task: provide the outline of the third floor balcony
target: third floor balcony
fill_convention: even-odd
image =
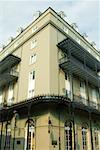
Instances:
[[[6,72],[10,70],[11,70],[11,68],[18,64],[21,60],[21,59],[16,56],[12,54],[8,54],[10,55],[7,55],[4,59],[0,61],[0,75],[4,73],[2,72]]]
[[[78,60],[71,56],[70,58],[66,57],[61,58],[59,61],[59,65],[66,74],[67,74],[68,71],[70,75],[71,74],[72,74],[86,80],[88,80],[88,81],[91,85],[91,82],[94,86],[99,87],[100,87],[100,77],[95,73],[97,72],[95,72],[87,66],[86,66],[83,64]]]

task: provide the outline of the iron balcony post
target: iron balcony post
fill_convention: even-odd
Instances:
[[[30,115],[31,103],[28,107],[28,121],[27,134],[27,145],[26,150],[30,149],[29,148],[29,127],[30,119]]]
[[[92,127],[92,123],[91,116],[91,112],[89,112],[89,119],[90,125],[90,129],[91,141],[91,146],[92,150],[94,150],[93,142],[93,138]]]
[[[14,129],[13,142],[13,150],[15,149],[15,133],[17,120],[18,118],[17,119],[18,115],[17,111],[14,111],[15,120],[14,125]]]

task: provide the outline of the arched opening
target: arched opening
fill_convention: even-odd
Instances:
[[[31,150],[35,150],[35,129],[34,122],[31,118],[30,120],[27,120],[25,127],[25,150],[28,150],[26,149]]]
[[[4,149],[10,150],[11,137],[11,124],[8,122],[6,125],[6,131],[5,144]]]
[[[88,127],[87,124],[83,123],[82,128],[82,150],[87,150],[88,148],[88,136],[87,138],[88,134],[87,136],[87,131]]]
[[[99,134],[98,129],[95,129],[94,132],[94,142],[95,150],[99,150]]]
[[[66,123],[65,124],[65,150],[72,150],[72,122],[68,122]]]

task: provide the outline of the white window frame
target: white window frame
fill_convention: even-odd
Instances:
[[[98,102],[97,101],[97,96],[96,89],[94,87],[92,90],[92,99],[93,105],[95,108],[99,107],[97,105]]]
[[[94,138],[95,150],[98,150],[99,148],[99,134],[98,130],[95,130],[94,133]],[[96,140],[97,140],[97,141],[96,142]]]
[[[31,42],[31,49],[35,48],[37,44],[37,40],[35,39],[34,38]]]
[[[70,80],[68,75],[69,74],[65,75],[65,88],[67,93],[66,93],[69,99],[70,97],[71,99],[71,89]]]
[[[11,129],[10,128],[7,129],[7,137],[6,137],[6,148],[8,148],[8,149],[10,148],[10,142],[11,142],[10,140],[11,140]],[[9,141],[9,143],[7,143]],[[7,141],[7,140],[9,140]],[[7,147],[8,146],[8,147]]]
[[[33,137],[33,134],[35,134],[35,130],[34,126],[31,125],[30,127],[30,123],[29,126],[29,132],[31,132],[31,148],[28,150],[35,150],[35,143],[35,139],[32,139],[36,137]],[[25,128],[25,145],[24,150],[26,150],[27,146],[27,133],[28,123]],[[34,142],[34,149],[33,146],[33,142]],[[29,143],[28,142],[28,144],[29,144]],[[33,140],[34,140],[34,141],[33,141]]]
[[[31,55],[30,58],[30,64],[29,62],[30,65],[36,62],[37,55],[35,54],[37,53],[35,53]]]
[[[80,95],[83,100],[82,102],[85,104],[87,104],[86,97],[86,86],[84,81],[80,81]]]
[[[86,150],[88,147],[87,134],[87,128],[82,127],[82,150]],[[84,147],[85,147],[85,148],[84,149]]]
[[[33,70],[29,72],[29,79],[28,83],[29,81],[28,86],[28,98],[30,98],[34,97],[34,95],[35,91],[34,93],[35,85],[35,71]],[[33,79],[33,77],[34,77],[34,78]]]
[[[71,134],[72,134],[72,128],[70,129],[70,125],[65,125],[65,150],[70,150],[71,149],[70,140],[70,136],[71,136],[72,139],[72,135],[71,135],[70,135],[70,131],[71,129]],[[72,143],[71,142],[71,144],[72,144]]]
[[[8,95],[7,104],[9,105],[13,104],[14,98],[14,85],[13,84],[9,84],[8,91]]]

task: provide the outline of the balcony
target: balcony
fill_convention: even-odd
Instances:
[[[21,59],[11,54],[9,54],[9,55],[4,58],[4,59],[0,61],[0,74],[2,74],[4,72],[9,70],[16,65],[21,61]]]
[[[1,89],[6,85],[7,85],[11,82],[15,82],[18,78],[18,72],[16,71],[11,71],[6,73],[5,73],[1,75],[0,76],[0,89]]]
[[[74,40],[70,37],[68,35],[68,37],[57,45],[58,47],[59,48],[65,53],[69,56],[71,56],[75,57],[75,58],[83,63],[84,63],[92,70],[98,72],[100,71],[100,62],[92,55],[79,44]]]
[[[77,106],[77,104],[82,106],[86,106],[90,109],[92,109],[100,111],[100,104],[97,103],[89,100],[88,102],[88,100],[84,98],[79,95],[80,96],[73,94],[73,100],[76,104]],[[91,97],[91,99],[92,99],[92,98]]]
[[[100,79],[98,75],[97,76],[96,72],[93,71],[89,68],[76,59],[73,57],[69,57],[71,58],[63,57],[65,58],[61,58],[59,61],[59,65],[65,73],[68,73],[69,71],[69,74],[72,74],[81,78],[85,80],[87,79],[90,84],[92,84],[97,87],[100,87]]]

